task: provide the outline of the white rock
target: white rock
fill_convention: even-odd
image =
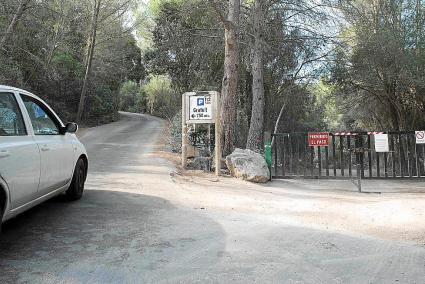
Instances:
[[[226,163],[231,175],[238,178],[241,178],[248,181],[258,183],[266,183],[270,178],[270,172],[264,157],[262,155],[250,150],[236,149],[232,154],[226,157]]]

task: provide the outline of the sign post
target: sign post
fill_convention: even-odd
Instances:
[[[216,176],[220,175],[221,165],[221,129],[219,112],[220,114],[220,93],[213,91],[207,92],[189,92],[182,95],[182,166],[186,169],[187,164],[188,129],[187,124],[215,124],[215,156]]]
[[[187,156],[188,138],[188,128],[186,122],[186,105],[185,101],[186,99],[184,94],[182,97],[182,162],[182,168],[185,169],[186,169],[187,165]]]
[[[215,117],[215,172],[216,176],[220,176],[221,172],[221,155],[222,157],[221,148],[221,124],[220,117],[221,116],[217,115]],[[221,101],[220,100],[220,94],[216,92],[216,113],[217,114],[221,113],[220,106]]]

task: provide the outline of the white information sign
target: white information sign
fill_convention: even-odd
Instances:
[[[416,143],[417,144],[425,144],[425,131],[415,131]]]
[[[187,164],[188,150],[189,143],[188,124],[215,124],[215,172],[218,177],[221,173],[221,160],[222,156],[221,149],[221,130],[220,115],[220,94],[215,91],[205,91],[203,92],[189,92],[182,95],[182,167],[186,168]]]
[[[388,134],[376,134],[374,135],[375,145],[375,151],[378,152],[389,152],[389,145],[388,138]]]
[[[216,92],[192,92],[186,94],[186,120],[187,124],[215,123],[215,108]]]

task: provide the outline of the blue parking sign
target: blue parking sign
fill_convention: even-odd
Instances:
[[[204,106],[205,102],[205,99],[203,98],[198,98],[197,101],[197,106]]]

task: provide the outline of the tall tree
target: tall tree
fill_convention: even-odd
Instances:
[[[6,30],[0,40],[0,50],[4,48],[4,46],[9,39],[11,35],[12,35],[19,20],[21,18],[27,7],[30,4],[31,0],[19,0],[19,3],[15,13],[14,14]]]
[[[264,26],[260,35],[262,39],[263,61],[264,95],[267,112],[264,112],[264,129],[272,130],[276,123],[276,118],[281,110],[281,121],[278,125],[280,130],[301,131],[318,129],[321,122],[309,115],[313,94],[305,87],[311,78],[315,79],[320,75],[319,68],[329,51],[331,38],[320,29],[311,29],[312,26],[326,25],[326,8],[306,0],[276,1],[262,0],[263,8],[261,22]],[[160,0],[154,15],[155,26],[152,30],[152,46],[146,54],[145,58],[151,73],[169,75],[172,80],[172,86],[176,93],[181,93],[189,90],[218,88],[222,85],[224,52],[221,48],[225,43],[222,23],[227,21],[227,15],[220,12],[229,9],[221,5],[229,2],[224,0],[211,2],[214,9],[205,9],[204,0]],[[240,6],[241,10],[238,34],[238,63],[238,83],[235,109],[237,117],[235,121],[237,127],[234,131],[233,140],[235,147],[246,147],[252,114],[253,94],[253,68],[254,34],[253,23],[254,1],[245,1]],[[287,107],[283,113],[281,106],[286,103]]]
[[[349,26],[345,34],[350,33],[355,40],[349,40],[338,49],[332,75],[333,82],[336,87],[336,92],[353,111],[346,113],[352,122],[354,128],[373,128],[399,130],[422,128],[425,124],[423,117],[425,103],[424,64],[425,58],[424,49],[425,43],[422,26],[422,16],[424,9],[419,0],[404,0],[396,1],[378,0],[369,2],[341,0],[341,7]]]
[[[238,38],[239,33],[240,11],[240,0],[229,0],[227,17],[224,17],[218,5],[218,3],[213,0],[209,0],[223,25],[225,29],[225,47],[224,70],[224,74],[222,84],[221,101],[221,121],[223,136],[223,155],[228,155],[234,150],[235,142],[236,110],[237,108],[236,99],[238,83],[239,47]]]
[[[76,117],[77,122],[81,122],[85,105],[86,98],[88,86],[89,81],[92,69],[92,63],[93,61],[96,42],[97,31],[98,27],[98,22],[100,10],[101,2],[103,0],[94,0],[92,19],[92,25],[90,33],[88,44],[88,50],[86,62],[86,68],[85,75],[78,108],[77,113],[77,119]]]
[[[75,120],[78,109],[82,88],[86,74],[93,19],[93,0],[70,1],[66,0],[0,0],[0,38],[5,43],[0,53],[0,65],[3,69],[0,73],[0,84],[11,85],[31,91],[40,96],[55,108],[64,121]],[[92,59],[92,69],[86,89],[86,95],[84,117],[87,124],[97,124],[111,121],[117,117],[119,90],[122,83],[127,80],[139,81],[143,74],[140,51],[132,34],[133,26],[126,22],[128,9],[132,7],[130,0],[104,0],[100,8],[94,55]],[[4,40],[5,34],[9,39]]]
[[[262,31],[263,23],[263,14],[264,0],[255,0],[253,13],[254,40],[252,70],[252,80],[253,78],[252,87],[253,96],[252,103],[252,111],[250,125],[247,142],[247,148],[257,152],[263,152],[264,127],[264,109],[265,103],[263,70],[264,66],[263,59],[263,36],[262,38],[263,30]]]

